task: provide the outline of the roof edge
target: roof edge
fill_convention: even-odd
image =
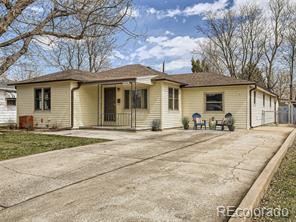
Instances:
[[[265,88],[261,86],[256,84],[257,88],[258,90],[258,88],[262,91],[263,91],[275,96],[276,97],[280,97],[278,95]]]
[[[223,84],[209,85],[193,86],[185,86],[185,88],[192,88],[207,87],[212,87],[227,86],[237,86],[246,85],[244,86],[251,85],[256,85],[256,83],[239,83],[235,84],[226,84],[228,85]]]
[[[184,86],[189,84],[175,80],[164,78],[158,78],[156,79],[152,79],[152,81],[168,81],[180,84],[180,85],[184,85]]]
[[[40,83],[56,82],[69,81],[73,81],[80,82],[80,81],[72,79],[63,79],[59,80],[48,80],[33,82],[20,82],[10,83],[6,85],[13,86],[22,85],[26,85]]]

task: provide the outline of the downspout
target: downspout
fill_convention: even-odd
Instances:
[[[249,93],[249,107],[250,119],[249,117],[250,123],[249,122],[250,128],[253,128],[252,123],[252,92],[257,89],[257,85],[255,83],[255,87],[250,90]]]
[[[277,124],[277,110],[276,112],[277,109],[276,104],[277,106],[278,97],[274,97],[276,98],[274,102],[274,124]]]
[[[78,90],[80,88],[81,84],[82,83],[78,82],[78,85],[75,87],[71,89],[71,128],[73,128],[74,124],[74,91]]]

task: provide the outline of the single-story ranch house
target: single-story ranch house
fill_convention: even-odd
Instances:
[[[33,116],[34,127],[80,128],[87,127],[122,127],[134,129],[150,129],[153,120],[158,119],[161,124],[161,129],[181,127],[182,116],[191,119],[192,113],[200,113],[203,119],[208,120],[213,117],[218,120],[222,119],[226,113],[232,113],[236,128],[242,128],[246,129],[268,123],[274,123],[276,117],[275,112],[277,105],[277,99],[276,95],[250,81],[236,79],[212,73],[197,73],[170,75],[145,66],[136,64],[137,65],[129,65],[97,73],[74,70],[63,71],[27,80],[14,83],[17,89],[17,120],[21,116]]]

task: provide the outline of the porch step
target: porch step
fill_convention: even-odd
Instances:
[[[85,127],[79,127],[79,129],[84,129],[101,130],[107,130],[118,131],[122,131],[135,132],[141,130],[148,130],[150,129],[134,128],[126,127],[122,127],[106,126],[89,126]]]

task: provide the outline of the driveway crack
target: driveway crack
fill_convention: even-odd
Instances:
[[[241,182],[239,178],[235,175],[235,170],[241,169],[239,167],[246,159],[247,155],[248,155],[252,152],[257,149],[259,145],[257,145],[255,146],[251,149],[241,155],[242,159],[239,161],[238,161],[236,165],[232,167],[231,174],[232,175],[229,179],[231,180],[234,179],[238,181],[239,182]],[[263,144],[265,144],[266,140],[265,141],[264,139]]]

